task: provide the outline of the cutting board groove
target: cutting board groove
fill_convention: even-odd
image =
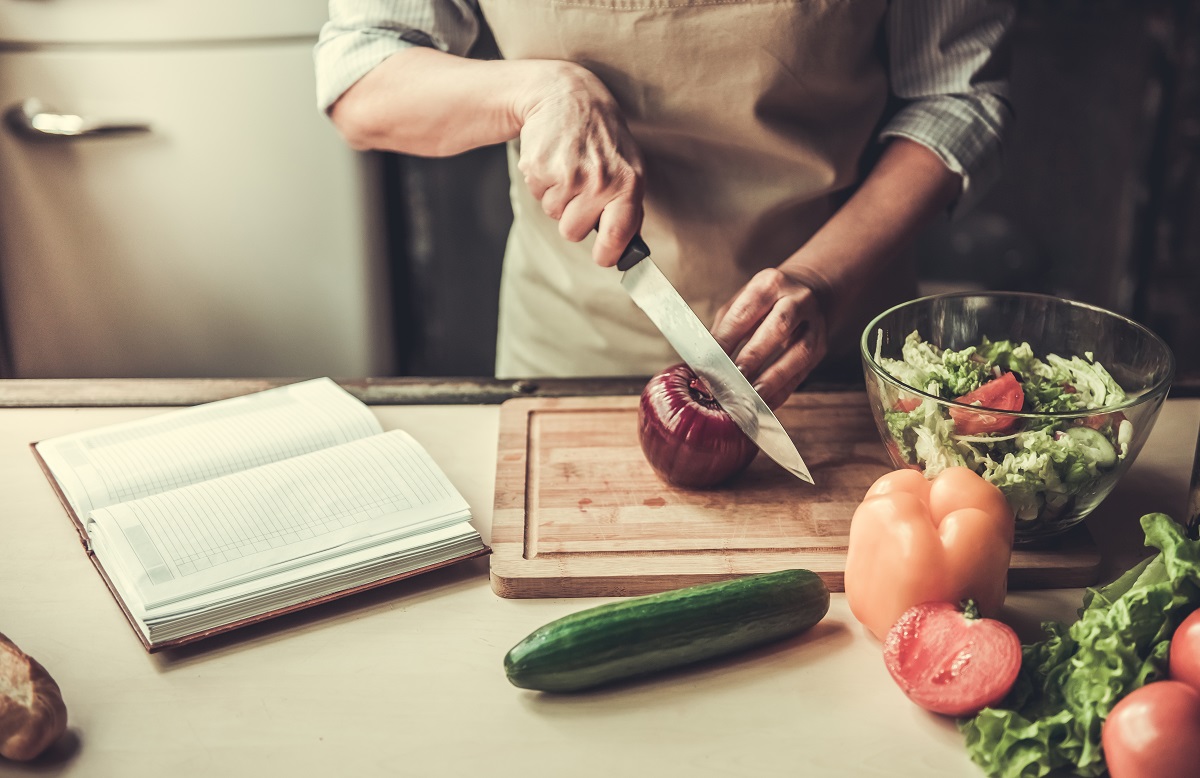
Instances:
[[[490,564],[493,590],[509,598],[636,595],[788,567],[802,567],[820,574],[832,591],[841,591],[850,517],[872,481],[892,468],[868,408],[865,392],[797,393],[776,413],[804,456],[818,484],[806,485],[761,454],[742,475],[712,491],[678,489],[662,482],[645,461],[636,437],[637,397],[519,398],[501,405]],[[1010,570],[1011,588],[1056,588],[1093,584],[1101,559],[1089,536],[1082,530],[1043,550],[1016,549]]]

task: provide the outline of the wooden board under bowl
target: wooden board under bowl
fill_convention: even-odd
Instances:
[[[805,484],[760,454],[746,471],[725,485],[713,490],[680,490],[661,481],[648,464],[637,441],[637,397],[520,398],[501,405],[490,565],[492,588],[505,598],[620,596],[644,594],[748,574],[798,567],[818,572],[832,591],[841,591],[850,518],[871,483],[892,468],[870,413],[865,392],[796,393],[776,414],[794,440],[818,484]],[[1010,570],[1010,588],[1058,588],[1094,584],[1101,556],[1082,526],[1049,548],[1014,550]]]

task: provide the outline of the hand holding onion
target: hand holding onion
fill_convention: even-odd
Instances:
[[[688,488],[708,488],[718,485],[744,470],[754,458],[759,449],[717,402],[701,379],[684,363],[666,369],[649,380],[641,395],[638,418],[639,441],[647,460],[658,475],[672,485]]]

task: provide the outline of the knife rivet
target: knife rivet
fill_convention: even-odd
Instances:
[[[532,394],[538,390],[538,385],[536,382],[528,381],[516,381],[512,387],[513,391],[519,394]]]

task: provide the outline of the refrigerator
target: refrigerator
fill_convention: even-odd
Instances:
[[[316,106],[312,49],[328,10],[323,0],[155,0],[0,0],[0,317],[8,373],[17,378],[98,377],[262,377],[387,375],[395,370],[393,299],[384,235],[379,158],[350,150]]]

